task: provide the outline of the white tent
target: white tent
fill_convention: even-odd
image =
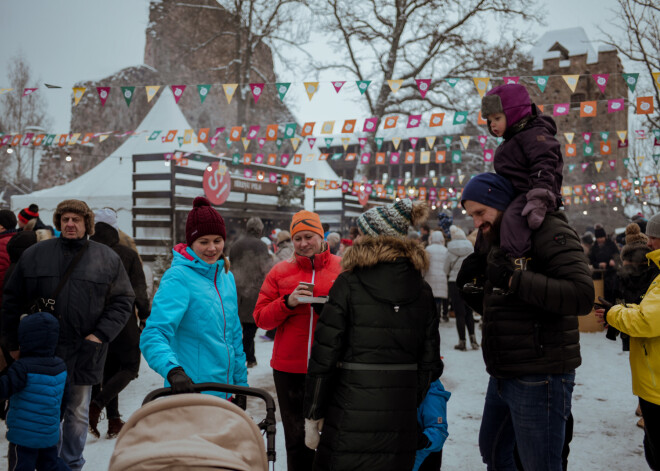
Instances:
[[[66,199],[82,199],[94,210],[106,207],[112,207],[117,211],[119,228],[130,234],[132,233],[132,178],[133,170],[131,156],[138,154],[146,154],[169,153],[175,151],[204,153],[208,150],[194,139],[192,143],[180,145],[173,142],[163,142],[160,136],[151,142],[147,140],[153,130],[162,130],[161,136],[169,130],[176,129],[180,132],[191,127],[176,103],[170,89],[166,88],[136,130],[136,134],[130,137],[116,150],[94,168],[72,181],[62,185],[23,195],[16,195],[11,198],[11,209],[17,212],[33,203],[38,205],[41,219],[47,224],[52,224],[52,216],[59,202]],[[140,172],[163,172],[164,162],[141,163]],[[143,184],[141,189],[157,190],[170,188],[145,188]],[[162,182],[154,182],[155,185],[162,185]]]

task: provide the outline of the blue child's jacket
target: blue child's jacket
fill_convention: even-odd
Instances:
[[[422,428],[430,443],[427,448],[417,451],[413,471],[417,471],[428,455],[433,452],[439,452],[443,448],[445,441],[448,436],[447,411],[447,403],[452,393],[445,390],[443,385],[439,379],[431,384],[426,396],[419,407],[417,415],[418,421]]]

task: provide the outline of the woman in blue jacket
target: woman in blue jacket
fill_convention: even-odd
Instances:
[[[226,234],[224,220],[204,197],[196,197],[187,218],[186,227],[186,244],[175,245],[172,266],[165,272],[154,299],[151,313],[140,339],[140,346],[143,355],[150,367],[166,379],[165,385],[172,387],[174,393],[193,392],[192,383],[214,382],[247,386],[246,358],[242,347],[242,331],[238,314],[236,285],[223,251]]]

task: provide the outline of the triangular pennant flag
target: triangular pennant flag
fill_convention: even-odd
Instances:
[[[445,146],[450,147],[451,145],[453,140],[453,136],[444,136],[443,141],[445,145]]]
[[[581,170],[584,172],[588,166],[589,164],[589,162],[585,162],[581,164]]]
[[[106,140],[109,136],[109,134],[103,134],[99,136],[99,142],[102,142]]]
[[[23,93],[23,97],[27,96],[31,94],[37,90],[37,88],[24,88]]]
[[[411,149],[415,149],[418,142],[418,138],[416,137],[410,137],[409,140],[411,147]]]
[[[488,84],[490,79],[486,77],[474,77],[473,80],[478,92],[480,97],[483,98],[487,90]]]
[[[101,105],[104,106],[108,97],[110,91],[110,87],[96,87],[99,98],[101,102]]]
[[[283,100],[289,89],[291,84],[291,83],[286,82],[288,83],[277,83],[275,84],[277,93],[280,100],[283,101]]]
[[[84,87],[73,87],[74,105],[74,107],[78,105],[86,90],[86,88]]]
[[[602,131],[599,133],[601,141],[607,141],[609,137],[609,131]]]
[[[308,137],[307,140],[308,143],[311,150],[313,148],[316,141],[316,138]]]
[[[152,100],[160,88],[160,86],[158,85],[153,85],[151,86],[145,86],[145,87],[147,98],[148,103]]]
[[[548,83],[548,76],[534,76],[533,78],[541,92],[543,93]]]
[[[436,137],[434,136],[430,136],[425,138],[427,143],[427,147],[428,149],[432,149],[434,146],[436,139]]]
[[[231,83],[227,84],[222,84],[223,88],[228,104],[230,104],[238,86],[238,84],[234,83]]]
[[[364,95],[364,94],[367,90],[371,82],[372,81],[359,80],[361,81],[356,81],[357,87],[360,92],[360,94]]]
[[[135,87],[133,86],[122,86],[121,89],[122,91],[122,95],[124,98],[128,107],[130,107],[131,102],[133,98],[134,94]]]
[[[487,136],[485,135],[479,135],[478,137],[478,141],[484,150],[487,142]]]
[[[0,95],[7,93],[14,90],[13,88],[0,88]]]
[[[583,132],[582,134],[583,140],[587,143],[589,143],[591,140],[591,134],[593,133],[587,132]]]
[[[653,79],[655,83],[656,87],[660,88],[660,72],[652,72]]]
[[[393,94],[394,93],[395,93],[401,88],[403,81],[402,79],[398,79],[394,80],[390,79],[392,80],[387,80],[387,82]]]
[[[459,81],[461,79],[457,78],[446,78],[445,80],[453,89]]]
[[[332,83],[334,88],[337,94],[339,92],[345,83],[345,81],[335,81],[333,82]]]
[[[318,90],[319,82],[304,82],[304,87],[310,101],[314,95]]]
[[[296,137],[292,137],[294,138],[290,138],[290,139],[294,152],[296,151],[298,147],[300,142],[300,138]]]
[[[401,138],[399,137],[394,137],[391,139],[394,149],[397,150],[398,150],[399,144],[400,146]]]
[[[178,105],[178,102],[182,96],[185,90],[186,86],[187,85],[171,85],[171,87],[175,100],[175,101]]]
[[[609,78],[609,74],[592,74],[592,76],[596,83],[600,91],[601,91],[604,95],[607,84]]]
[[[367,138],[365,137],[359,137],[358,140],[359,145],[362,150],[366,145],[367,143]]]
[[[420,94],[421,94],[422,98],[425,98],[427,92],[429,91],[431,83],[431,79],[415,79]]]
[[[600,172],[603,162],[604,161],[595,161],[594,164],[596,168],[597,172]]]
[[[609,166],[612,171],[615,170],[616,166],[616,160],[614,159],[612,159],[608,161]]]
[[[203,104],[210,91],[212,85],[210,84],[198,84],[197,86],[200,99],[200,102]]]
[[[627,136],[627,130],[619,130],[621,131],[617,131],[617,136],[619,137],[619,141],[622,142],[623,142],[626,140]]]
[[[263,83],[250,83],[249,86],[253,96],[255,103],[258,103],[258,101],[261,96],[265,84]]]
[[[383,137],[376,137],[375,140],[376,145],[378,150],[380,151],[382,148],[383,143],[384,139]]]
[[[634,93],[638,80],[639,74],[637,73],[622,73],[623,77],[626,84],[629,88],[632,93]]]
[[[470,141],[470,136],[464,135],[460,137],[464,149],[467,149],[468,145]]]
[[[518,84],[519,82],[519,76],[510,76],[506,77],[503,77],[504,84]]]
[[[576,165],[574,164],[569,164],[568,167],[569,173],[572,173],[575,168]]]
[[[573,75],[562,75],[562,77],[565,81],[571,91],[571,92],[575,93],[575,91],[578,81],[579,77],[578,73]]]
[[[341,138],[342,142],[342,145],[345,151],[346,151],[348,147],[350,142],[350,138],[344,137]]]
[[[330,137],[331,138],[326,138],[324,139],[325,143],[325,146],[328,147],[332,146],[332,145],[334,138]]]

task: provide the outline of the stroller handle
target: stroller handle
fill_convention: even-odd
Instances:
[[[193,385],[195,393],[200,393],[204,391],[211,391],[229,393],[261,398],[266,404],[266,416],[264,420],[258,424],[259,428],[266,431],[267,443],[267,455],[268,461],[274,462],[276,457],[275,444],[276,421],[275,414],[276,406],[273,398],[268,391],[258,388],[254,388],[218,383],[198,383]],[[170,387],[156,389],[149,393],[144,399],[142,405],[161,397],[174,395]]]

